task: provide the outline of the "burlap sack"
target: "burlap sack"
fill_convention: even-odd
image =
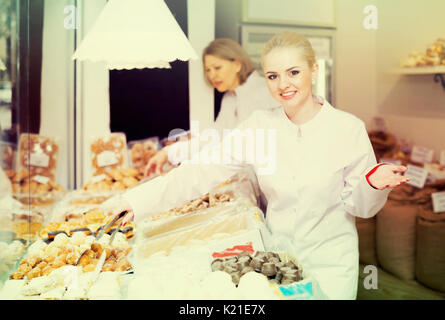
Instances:
[[[412,280],[415,276],[415,229],[417,210],[417,205],[414,203],[401,202],[389,199],[383,209],[378,213],[376,221],[376,243],[378,260],[381,266],[386,270],[401,279],[406,280]]]
[[[378,266],[377,256],[376,249],[376,216],[366,219],[356,217],[356,226],[358,234],[359,240],[359,259],[360,263],[367,265],[371,265]]]
[[[389,195],[389,199],[382,210],[377,214],[376,223],[376,238],[377,256],[379,264],[386,270],[401,279],[406,280],[413,280],[415,276],[416,244],[416,218],[418,210],[418,205],[428,202],[431,193],[435,190],[431,188],[418,189],[408,185],[402,185],[392,191]]]
[[[369,131],[368,134],[375,154],[377,159],[379,159],[385,154],[392,152],[393,150],[396,146],[396,139],[394,135],[387,132],[379,131]]]
[[[435,289],[445,293],[445,213],[433,213],[431,204],[430,204],[419,207],[419,214],[417,222],[417,240],[416,269],[416,277],[419,282],[433,289]]]

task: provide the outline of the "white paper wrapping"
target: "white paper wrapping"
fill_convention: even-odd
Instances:
[[[104,61],[109,69],[158,68],[170,68],[169,62],[179,59],[185,61],[198,58],[188,40],[163,0],[109,0],[91,30],[86,36],[74,54],[72,59],[96,61]]]

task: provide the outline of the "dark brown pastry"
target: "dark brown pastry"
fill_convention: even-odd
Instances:
[[[298,275],[299,271],[300,270],[293,269],[289,269],[291,270],[286,270],[285,273],[286,274]]]
[[[275,280],[276,280],[280,283],[283,277],[283,273],[279,271],[278,271],[275,276]]]
[[[240,271],[244,269],[244,268],[249,266],[250,264],[250,260],[242,260],[244,261],[239,261],[237,262],[238,270]]]
[[[238,260],[239,259],[235,256],[228,256],[230,257],[226,257],[224,261],[226,263],[236,263]]]
[[[285,266],[281,266],[283,267],[280,267],[280,272],[284,274],[287,273],[287,272],[293,270],[290,268]]]
[[[243,251],[238,254],[238,258],[245,257],[250,257],[250,256],[249,252],[245,251]]]
[[[298,269],[298,267],[291,261],[289,261],[285,263],[285,266],[290,268],[293,269]]]
[[[250,263],[250,265],[254,270],[258,271],[261,271],[262,266],[264,262],[259,258],[255,257],[255,259],[254,257]]]
[[[283,262],[277,262],[279,263],[275,263],[277,270],[281,270],[284,266],[285,267]]]
[[[224,269],[224,265],[222,260],[220,259],[215,259],[211,264],[212,273],[214,271],[223,271]]]
[[[232,282],[236,285],[238,285],[240,280],[241,274],[238,272],[234,272],[230,274],[232,278]]]
[[[297,275],[297,281],[303,280],[303,271],[300,269],[299,268]]]
[[[291,273],[286,273],[283,275],[282,282],[285,282],[287,280],[292,280],[293,282],[297,281],[298,277],[298,275],[290,274]]]
[[[224,268],[223,271],[228,273],[230,274],[238,271],[238,266],[235,264],[224,264]]]
[[[269,276],[267,277],[275,276],[277,272],[275,264],[271,263],[264,263],[262,266],[261,271],[264,275]]]
[[[268,262],[273,263],[276,265],[282,262],[281,261],[279,258],[275,257],[269,257],[268,260]]]
[[[249,272],[253,272],[254,270],[252,267],[248,266],[249,267],[245,267],[241,272],[241,276],[242,276],[247,273]]]
[[[279,260],[279,255],[277,253],[271,252],[266,252],[266,255],[269,260],[272,258],[278,258]]]
[[[249,256],[243,256],[238,258],[238,262],[242,262],[246,261],[250,263],[250,261],[253,259]]]
[[[263,257],[263,256],[267,257],[267,253],[263,251],[257,251],[254,256],[255,257]]]

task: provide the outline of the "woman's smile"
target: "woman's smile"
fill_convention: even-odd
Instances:
[[[285,100],[289,100],[293,98],[297,93],[297,91],[285,91],[287,92],[280,93],[280,96]]]

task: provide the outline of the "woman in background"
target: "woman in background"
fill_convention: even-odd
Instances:
[[[213,41],[203,50],[202,59],[204,70],[204,77],[207,84],[224,94],[222,99],[220,111],[215,121],[213,128],[217,129],[221,133],[223,129],[232,129],[248,118],[254,110],[270,109],[279,105],[270,95],[263,77],[256,72],[252,61],[245,50],[236,41],[225,38],[220,38]],[[154,173],[161,174],[163,166],[168,160],[175,165],[184,160],[181,156],[174,159],[169,159],[168,154],[188,154],[189,144],[186,140],[164,148],[151,158],[146,167],[145,172],[145,177]],[[183,153],[181,148],[186,149]]]

